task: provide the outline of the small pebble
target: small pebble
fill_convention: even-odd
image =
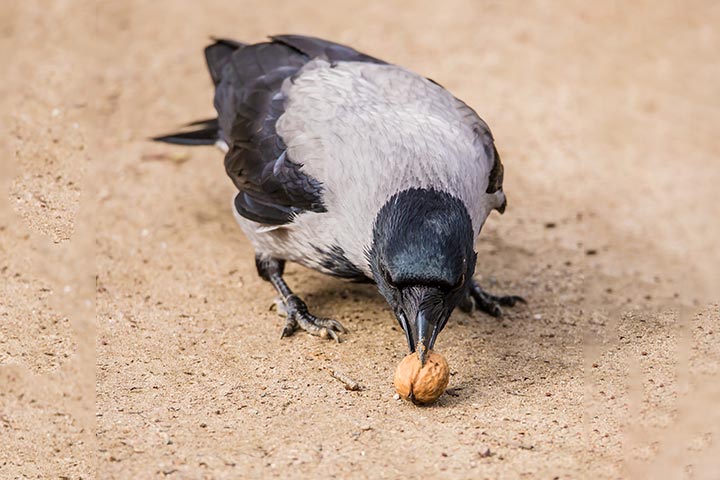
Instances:
[[[542,319],[542,315],[540,314],[534,314],[533,316],[534,320],[540,320]]]
[[[393,399],[398,400],[400,400],[401,396],[400,398],[400,395],[397,393],[393,395]]]

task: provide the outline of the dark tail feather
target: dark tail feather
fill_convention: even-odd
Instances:
[[[185,145],[214,145],[219,139],[219,130],[218,119],[210,119],[202,120],[190,123],[185,127],[200,127],[193,130],[164,135],[152,138],[152,140],[167,143]],[[228,39],[220,38],[211,38],[215,42],[204,49],[207,63],[213,82],[217,85],[220,81],[220,75],[223,68],[230,59],[231,55],[237,50],[247,46],[240,42]]]
[[[186,126],[198,127],[202,128],[185,132],[179,132],[160,136],[152,138],[152,140],[166,143],[195,146],[200,145],[214,145],[219,138],[218,131],[219,133],[218,123],[217,119],[208,119],[190,123]]]
[[[219,84],[222,69],[235,51],[245,46],[245,44],[233,40],[213,37],[214,43],[205,48],[205,55],[208,68],[215,85]]]
[[[212,118],[208,119],[205,119],[191,122],[183,126],[190,127],[199,126],[203,126],[206,128],[212,128],[210,127],[218,128],[218,119],[216,118]]]

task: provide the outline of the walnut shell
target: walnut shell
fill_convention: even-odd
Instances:
[[[421,367],[420,359],[416,353],[412,353],[403,358],[395,371],[394,382],[395,389],[400,396],[415,403],[423,404],[432,403],[444,393],[449,381],[449,367],[445,358],[440,354],[431,350],[427,353],[425,365]]]

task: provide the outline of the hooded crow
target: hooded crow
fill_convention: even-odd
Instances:
[[[476,308],[493,316],[501,316],[501,307],[525,301],[519,296],[496,296],[483,291],[473,278],[476,262],[474,244],[489,213],[494,209],[502,213],[507,205],[503,188],[503,167],[488,125],[469,107],[436,82],[343,45],[308,36],[281,35],[253,45],[219,38],[204,51],[215,89],[216,118],[191,124],[195,129],[154,138],[159,141],[188,145],[216,145],[225,151],[225,170],[239,191],[232,202],[236,221],[254,246],[258,274],[276,288],[287,316],[282,338],[300,328],[312,334],[337,340],[346,330],[337,320],[315,317],[282,279],[286,260],[335,276],[374,283],[393,310],[406,336],[410,352],[418,351],[422,362],[457,305],[466,312]]]

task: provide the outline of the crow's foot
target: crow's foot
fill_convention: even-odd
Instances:
[[[296,295],[292,294],[283,300],[279,298],[276,304],[278,307],[278,311],[286,316],[286,323],[281,334],[281,338],[292,335],[298,328],[304,330],[310,334],[326,338],[331,338],[340,343],[339,333],[347,333],[347,331],[340,322],[332,319],[316,317],[309,312],[305,303]]]
[[[276,303],[279,313],[286,315],[287,319],[280,338],[292,335],[299,328],[311,334],[325,338],[331,338],[338,342],[340,341],[338,333],[347,333],[346,329],[337,321],[325,318],[319,318],[309,313],[306,304],[296,295],[291,290],[282,277],[284,270],[285,260],[275,258],[266,255],[256,254],[256,266],[260,277],[272,283],[276,290],[280,294],[280,298]]]
[[[523,297],[515,295],[499,296],[491,294],[483,290],[475,280],[472,280],[469,290],[465,297],[461,302],[459,306],[462,311],[469,313],[476,309],[495,317],[503,316],[501,306],[512,307],[519,303],[527,304]]]

